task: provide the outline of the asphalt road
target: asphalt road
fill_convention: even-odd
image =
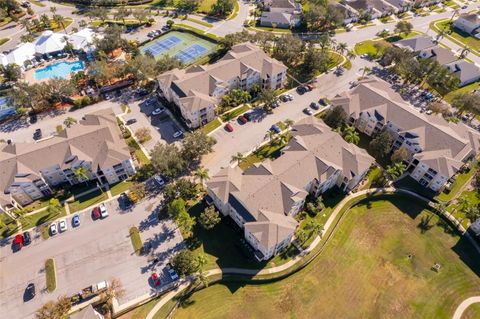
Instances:
[[[183,246],[182,236],[170,220],[150,221],[148,217],[159,205],[160,201],[158,197],[144,201],[128,212],[120,211],[116,199],[109,201],[107,205],[110,216],[103,220],[92,221],[89,211],[81,213],[81,226],[72,230],[70,216],[67,221],[70,229],[47,240],[36,238],[31,245],[16,253],[12,253],[10,243],[0,247],[0,300],[1,318],[32,318],[35,311],[46,302],[62,295],[71,295],[92,284],[118,277],[126,290],[126,296],[119,301],[120,304],[149,292],[154,289],[149,282],[149,277],[152,271],[157,271],[161,277],[162,284],[168,284],[169,280],[164,268],[171,255]],[[129,228],[134,225],[138,226],[144,243],[148,241],[152,244],[152,254],[156,254],[159,259],[158,264],[153,264],[151,256],[136,256],[129,236]],[[57,288],[53,293],[46,293],[44,265],[47,258],[54,258],[56,266]],[[35,283],[37,294],[35,298],[27,302],[23,301],[24,290],[29,282]]]
[[[303,112],[304,108],[309,106],[312,101],[318,102],[319,99],[326,97],[330,99],[337,94],[349,89],[351,81],[356,80],[362,73],[358,70],[367,65],[371,67],[372,63],[363,59],[357,58],[353,63],[352,68],[345,71],[343,75],[338,76],[331,72],[318,77],[313,91],[300,95],[294,90],[289,91],[294,97],[294,100],[286,103],[281,103],[279,107],[273,110],[273,114],[260,116],[256,116],[254,120],[241,126],[235,119],[230,121],[234,129],[234,132],[227,132],[223,126],[213,132],[211,136],[215,138],[217,142],[212,153],[205,156],[202,161],[202,165],[209,170],[211,177],[215,174],[223,167],[230,165],[231,156],[238,152],[245,153],[253,149],[262,143],[265,139],[265,135],[272,125],[284,120],[289,119],[296,121],[309,116]]]

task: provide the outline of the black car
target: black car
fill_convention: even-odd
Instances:
[[[35,287],[34,283],[29,283],[26,288],[24,294],[24,300],[26,301],[30,300],[34,298],[36,294]]]
[[[29,115],[29,120],[30,124],[33,124],[37,122],[37,114],[33,112],[31,112],[27,115]]]
[[[42,133],[41,129],[36,129],[33,135],[34,140],[38,140],[42,138]]]
[[[119,197],[119,204],[122,209],[126,209],[130,208],[133,204],[132,200],[130,199],[126,193],[121,193],[121,195]]]
[[[310,105],[311,108],[315,110],[319,110],[319,105],[314,102],[311,102]]]
[[[327,106],[327,102],[326,99],[322,98],[319,100],[319,103],[323,106]]]
[[[247,121],[251,121],[252,117],[252,114],[248,112],[249,113],[244,113],[243,115]]]
[[[31,242],[31,236],[29,232],[24,232],[23,235],[23,245],[26,246],[30,244]]]
[[[135,119],[130,119],[126,121],[126,125],[130,125],[135,123],[138,121]]]
[[[305,87],[303,86],[298,86],[296,90],[298,94],[302,95],[303,94],[307,91]]]

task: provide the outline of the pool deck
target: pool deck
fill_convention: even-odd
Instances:
[[[23,76],[24,80],[28,82],[29,85],[33,84],[38,83],[48,82],[51,78],[47,78],[39,80],[35,80],[35,71],[46,67],[52,64],[54,64],[62,62],[74,62],[79,60],[78,56],[71,58],[53,59],[50,61],[48,61],[41,64],[34,68],[32,68],[23,72]],[[70,75],[66,75],[68,76],[64,79],[70,79]]]

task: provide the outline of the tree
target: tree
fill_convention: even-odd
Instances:
[[[352,125],[347,125],[344,130],[343,132],[343,136],[346,142],[347,141],[349,143],[358,144],[360,140],[360,137],[358,133],[356,132],[355,127],[351,126]]]
[[[432,110],[433,113],[437,114],[441,114],[445,116],[448,115],[449,111],[449,107],[447,104],[440,101],[433,101],[435,102],[430,102],[428,105],[428,109]]]
[[[409,34],[413,29],[413,25],[408,21],[401,20],[396,24],[395,28],[395,32],[397,33],[404,34],[405,36]]]
[[[140,10],[136,9],[137,10],[134,10],[132,14],[134,18],[138,20],[141,23],[147,21],[150,15],[151,15],[149,10],[141,9]]]
[[[241,152],[237,152],[236,154],[232,155],[231,160],[230,162],[232,163],[236,161],[238,166],[242,160],[243,162],[244,156]]]
[[[451,105],[459,110],[459,113],[467,112],[471,112],[477,115],[480,115],[480,100],[476,94],[472,93],[457,93],[453,98],[451,102]]]
[[[407,149],[404,147],[400,147],[400,148],[394,151],[391,157],[391,161],[394,163],[402,162],[406,160],[408,160],[407,159],[409,155]]]
[[[88,171],[84,166],[80,166],[75,169],[74,168],[74,173],[76,177],[79,181],[85,181],[85,183],[89,180]]]
[[[179,197],[187,201],[195,198],[198,194],[198,190],[195,183],[190,180],[185,178],[181,178],[175,182],[167,185],[164,189],[164,199],[167,204],[171,202],[175,199]]]
[[[267,112],[271,112],[272,108],[273,108],[273,104],[277,99],[276,95],[274,90],[270,89],[262,89],[262,90],[259,94],[258,99],[260,103],[263,103],[263,109]]]
[[[116,278],[113,278],[109,284],[104,294],[108,303],[111,304],[113,300],[113,298],[121,298],[126,295],[125,294],[126,292],[120,279]]]
[[[220,215],[214,206],[209,206],[200,214],[199,219],[200,224],[204,229],[209,230],[215,227],[221,220]]]
[[[151,138],[150,130],[148,128],[144,127],[141,128],[135,131],[135,137],[137,138],[138,142],[142,144],[145,142],[150,140]]]
[[[168,213],[173,219],[177,219],[180,214],[184,212],[188,212],[186,210],[185,202],[182,198],[178,198],[169,203],[168,206]]]
[[[49,212],[56,214],[58,214],[61,212],[62,206],[59,200],[55,198],[53,198],[49,200],[49,203],[48,208]]]
[[[151,162],[156,170],[158,172],[170,178],[173,178],[179,175],[185,168],[186,164],[183,158],[181,150],[174,144],[163,144],[157,143],[154,148],[151,152]]]
[[[470,204],[469,206],[464,209],[466,217],[473,223],[474,222],[480,217],[480,213],[479,209],[480,207],[474,207],[474,206]]]
[[[233,11],[235,4],[235,0],[217,0],[215,4],[212,6],[210,14],[212,15],[224,17],[231,13]]]
[[[386,168],[385,173],[387,179],[393,181],[400,177],[404,172],[406,169],[406,165],[401,162],[397,162],[390,165],[389,164]]]
[[[182,64],[181,60],[175,57],[171,57],[167,55],[163,55],[160,59],[158,59],[156,63],[155,70],[157,74],[160,74],[165,72],[176,68],[181,68]]]
[[[64,125],[69,128],[70,127],[74,124],[78,123],[77,122],[77,120],[75,118],[71,117],[67,117],[63,122]]]
[[[12,63],[5,66],[1,65],[0,68],[1,73],[3,74],[4,80],[8,82],[8,81],[17,82],[21,77],[21,68],[16,64]]]
[[[327,125],[333,128],[337,128],[343,126],[343,125],[346,121],[347,115],[346,113],[341,106],[336,106],[332,109],[328,110],[325,116],[324,121]]]
[[[305,47],[305,43],[301,39],[289,34],[284,36],[280,37],[275,40],[275,45],[273,49],[272,57],[281,61],[287,65],[292,67],[298,64],[301,59],[301,55],[299,53],[304,51]]]
[[[371,68],[367,66],[364,67],[359,69],[362,70],[362,74],[361,78],[363,79],[367,73],[371,72]]]
[[[197,265],[194,254],[188,249],[183,249],[174,256],[170,261],[173,267],[177,273],[181,276],[187,276],[194,273],[197,269]]]
[[[63,319],[67,315],[70,310],[72,306],[71,302],[69,297],[65,296],[61,296],[55,301],[51,300],[44,304],[35,314],[35,319]]]
[[[386,155],[390,152],[393,141],[392,137],[390,135],[387,131],[383,131],[375,136],[375,138],[371,140],[369,144],[369,148],[372,153],[376,158],[381,159],[385,158]]]
[[[208,258],[205,253],[201,253],[196,256],[197,269],[198,273],[197,272],[196,280],[205,285],[205,287],[208,287],[209,282],[207,277],[204,271],[204,267],[208,264]]]
[[[129,198],[133,200],[133,202],[137,202],[142,199],[145,198],[146,194],[146,190],[145,185],[144,183],[135,183],[130,189]]]
[[[65,20],[63,16],[62,15],[54,14],[53,17],[53,19],[57,25],[57,26],[61,26],[65,33],[66,33],[66,31],[64,21]]]
[[[310,219],[305,226],[305,232],[306,230],[309,234],[309,237],[313,236],[311,235],[316,235],[323,231],[323,225],[319,224],[317,220],[315,219]]]
[[[460,55],[460,59],[462,59],[466,57],[471,51],[470,47],[465,45],[462,49]]]
[[[200,4],[200,0],[179,0],[175,2],[175,4],[176,8],[187,13],[189,13],[193,12],[197,10]]]
[[[296,238],[299,243],[302,244],[310,237],[304,229],[300,229],[296,234]]]
[[[302,73],[308,76],[315,76],[322,72],[326,72],[330,65],[332,60],[328,51],[323,51],[319,50],[312,45],[309,45],[304,55],[303,63],[301,65]]]
[[[199,167],[194,173],[194,177],[201,183],[199,184],[203,184],[203,182],[209,179],[208,169],[201,167]]]
[[[127,41],[121,37],[123,31],[121,27],[117,25],[110,25],[104,30],[103,37],[94,39],[94,44],[97,50],[98,51],[102,51],[108,55],[112,53],[115,49],[121,48],[125,49],[128,45]]]
[[[124,7],[119,7],[121,8],[118,8],[116,12],[115,12],[113,16],[115,20],[122,20],[123,24],[126,25],[125,20],[125,18],[129,16],[131,13],[131,11]]]
[[[185,162],[190,163],[196,164],[201,160],[202,156],[207,154],[213,151],[213,147],[217,141],[215,139],[209,136],[201,130],[197,130],[193,132],[186,134],[181,143],[182,143],[181,153],[182,157]]]

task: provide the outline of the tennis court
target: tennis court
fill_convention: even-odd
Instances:
[[[171,57],[176,57],[180,59],[184,65],[192,64],[217,50],[217,44],[215,43],[186,32],[171,31],[155,40],[149,42],[141,47],[140,50],[143,53],[149,52],[157,59],[164,55],[167,55]]]

